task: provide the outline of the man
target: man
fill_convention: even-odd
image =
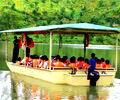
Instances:
[[[86,72],[88,69],[88,80],[89,78],[90,72],[94,71],[95,69],[96,64],[96,60],[94,59],[95,55],[93,52],[91,55],[91,59],[90,59],[88,68],[84,71]]]
[[[19,39],[18,41],[17,36],[14,36],[13,47],[13,55],[12,62],[15,63],[16,63],[17,59],[18,59],[19,49]]]

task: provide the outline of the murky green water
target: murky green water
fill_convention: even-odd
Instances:
[[[119,50],[118,53],[118,71],[113,85],[109,87],[78,87],[67,85],[57,85],[43,81],[29,77],[18,74],[12,73],[10,72],[5,63],[5,42],[1,42],[0,40],[0,70],[1,68],[0,75],[0,100],[107,100],[120,100],[120,90],[119,92],[120,84],[120,74],[119,69],[120,71]],[[86,57],[89,58],[91,53],[94,52],[98,58],[101,58],[102,57],[106,59],[109,59],[112,66],[114,67],[115,63],[115,47],[113,46],[96,46],[93,45],[89,46],[86,52]],[[73,55],[77,58],[84,55],[83,52],[83,45],[73,45],[63,44],[61,50],[61,56],[67,55],[69,59]],[[35,47],[31,49],[30,53],[32,54],[45,55],[49,56],[49,44],[35,44]],[[8,49],[8,60],[11,61],[12,55],[12,48],[13,46],[12,42],[9,42]],[[53,55],[57,55],[58,53],[58,49],[59,49],[57,44],[55,44],[54,43],[52,53],[53,51]],[[22,49],[21,48],[20,53],[21,58],[23,58],[24,53]],[[8,71],[3,71],[6,70]]]

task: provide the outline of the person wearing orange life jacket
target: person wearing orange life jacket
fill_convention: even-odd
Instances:
[[[64,67],[64,65],[61,59],[62,58],[57,58],[57,62],[56,63],[52,63],[54,66],[59,67]]]
[[[96,62],[96,68],[103,68],[101,67],[101,63],[100,59],[97,59]]]
[[[44,62],[44,63],[42,67],[45,69],[48,69],[48,59],[46,55],[44,55],[44,60],[43,58]]]
[[[54,60],[54,56],[51,56],[51,63],[50,61],[49,59],[48,62],[48,69],[50,67],[50,63],[51,65],[51,67],[56,67],[52,64],[58,62]]]
[[[76,65],[77,65],[77,69],[81,68],[79,67],[82,66],[84,62],[84,58],[82,57],[78,57]]]
[[[44,55],[42,55],[39,62],[38,68],[43,68],[44,62]]]
[[[33,60],[34,56],[32,55],[30,55],[29,62],[28,61],[27,66],[32,67],[33,67]]]
[[[58,55],[54,58],[54,62],[52,62],[53,65],[57,67],[65,67],[67,66],[63,63],[61,57],[60,59],[60,55]]]
[[[63,58],[65,57],[61,58],[61,62],[63,63],[64,67],[66,67],[68,65],[65,58]]]
[[[74,56],[70,58],[70,62],[69,66],[75,68],[77,67],[76,62],[76,58]]]
[[[105,68],[111,68],[111,65],[109,64],[109,60],[104,61],[106,62],[106,64]]]
[[[104,58],[101,58],[101,67],[104,68],[105,68],[106,64],[105,63]]]
[[[69,61],[67,56],[63,56],[64,64],[65,62],[67,66],[68,65],[70,64],[70,61]]]
[[[83,63],[81,70],[84,70],[89,67],[89,60],[87,59],[85,59],[85,63]]]
[[[33,59],[33,66],[31,67],[36,68],[37,68],[37,67],[39,63],[39,57],[36,55],[32,55],[34,56]]]
[[[21,62],[21,64],[27,64],[29,62],[29,58],[31,57],[25,57]]]
[[[17,65],[20,65],[21,61],[21,58],[19,57],[18,56]]]
[[[70,58],[70,62],[69,67],[72,67],[72,71],[71,74],[75,74],[77,70],[76,59],[74,56]]]

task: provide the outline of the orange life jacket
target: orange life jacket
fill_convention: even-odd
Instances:
[[[71,62],[68,60],[66,60],[66,63],[69,64]]]
[[[70,63],[69,66],[72,67],[77,68],[76,63]]]
[[[96,68],[102,68],[101,65],[101,64],[96,63]]]
[[[63,67],[63,63],[59,61],[56,62],[56,67]]]
[[[104,68],[111,68],[111,65],[110,64],[106,64],[106,67]]]
[[[106,66],[105,62],[101,62],[101,67],[103,68],[107,67]]]
[[[38,59],[33,59],[33,68],[37,68],[38,63]]]
[[[50,60],[48,60],[48,68],[50,65]],[[51,67],[56,67],[52,64],[51,62]]]
[[[89,67],[89,64],[85,63],[84,63],[81,70],[85,70],[85,68]]]

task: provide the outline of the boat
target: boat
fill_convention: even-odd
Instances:
[[[92,34],[116,34],[116,55],[115,64],[115,68],[99,68],[95,70],[99,72],[100,72],[100,77],[96,84],[98,86],[109,86],[113,84],[116,72],[117,72],[117,61],[118,37],[119,31],[120,29],[108,27],[93,24],[85,23],[80,23],[76,24],[69,24],[59,25],[41,26],[29,28],[19,29],[12,30],[0,31],[0,33],[6,33],[6,63],[10,70],[11,71],[17,73],[35,78],[49,82],[57,84],[66,84],[76,86],[90,86],[90,80],[87,80],[87,74],[82,70],[78,70],[76,74],[74,74],[74,75],[67,72],[67,70],[73,71],[71,67],[62,67],[64,68],[58,67],[54,67],[52,68],[50,64],[49,69],[44,69],[34,68],[28,67],[24,65],[17,65],[11,62],[8,62],[7,59],[7,51],[8,47],[7,40],[7,34],[13,33],[16,34],[23,34],[21,33],[28,34],[35,34],[35,32],[42,34],[45,34],[45,32],[50,35],[50,46],[49,53],[50,61],[51,63],[52,49],[52,35],[57,34],[62,35],[60,34],[65,34],[69,35],[74,34],[83,34],[85,37],[86,33],[87,35]],[[84,57],[85,59],[85,55],[86,47],[84,44]],[[104,71],[106,73],[101,73]]]

